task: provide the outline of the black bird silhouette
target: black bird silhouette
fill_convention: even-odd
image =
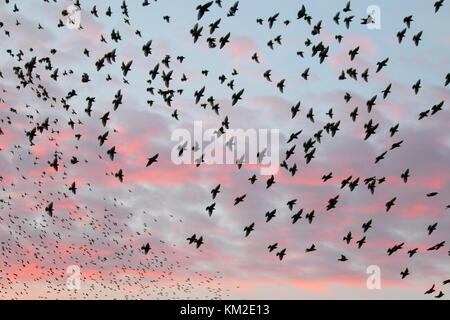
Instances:
[[[402,249],[404,244],[405,243],[399,243],[401,244],[397,244],[392,247],[393,248],[389,248],[388,247],[387,252],[389,256],[396,252],[397,251]]]
[[[99,135],[98,138],[100,145],[101,147],[107,139],[107,137],[109,133],[109,131],[106,131],[103,135]]]
[[[402,279],[403,279],[410,274],[409,271],[409,270],[407,267],[404,271],[400,272],[400,273],[402,277]]]
[[[272,176],[267,180],[266,185],[266,189],[270,188],[274,183],[275,185],[274,175],[270,175]]]
[[[117,178],[118,178],[121,183],[123,182],[123,177],[124,177],[122,169],[119,169],[119,171],[113,175]]]
[[[205,13],[209,11],[209,9],[213,3],[213,1],[210,1],[202,5],[198,5],[196,8],[196,10],[198,10],[197,20],[200,20],[203,16]]]
[[[279,15],[279,13],[276,13],[276,14],[268,18],[269,25],[269,29],[271,29],[274,23]]]
[[[410,28],[410,25],[413,20],[413,16],[411,15],[406,17],[403,20],[403,21],[407,26],[407,28]]]
[[[390,210],[392,206],[394,206],[396,199],[396,197],[394,197],[394,198],[387,202],[385,206],[386,206],[386,212],[390,212],[388,211]]]
[[[359,250],[366,242],[366,237],[364,236],[363,238],[357,241],[358,247]]]
[[[405,27],[404,29],[398,32],[397,35],[398,41],[400,44],[405,36],[407,30]]]
[[[215,209],[216,204],[214,201],[214,203],[206,207],[206,210],[208,213],[210,217]]]
[[[244,229],[245,235],[245,237],[249,237],[248,236],[252,231],[254,231],[254,228],[255,224],[253,221],[253,223],[248,226],[247,225]]]
[[[342,239],[348,244],[351,242],[352,238],[352,234],[351,232],[347,232],[349,233]]]
[[[286,248],[282,250],[281,251],[276,253],[276,256],[278,256],[280,261],[283,260],[283,259],[286,254]]]
[[[435,13],[437,13],[442,6],[444,2],[444,0],[441,0],[437,1],[434,3]]]
[[[416,248],[412,249],[407,252],[410,258],[415,254],[417,253],[418,249],[419,248]]]
[[[291,212],[293,208],[296,203],[297,199],[294,199],[289,201],[288,200],[287,205],[290,211],[291,209]]]
[[[221,21],[221,19],[216,20],[213,24],[212,22],[209,26],[210,28],[210,34],[214,33],[215,30],[219,28],[219,25]]]
[[[421,85],[421,80],[419,79],[412,87],[412,88],[417,96],[418,93],[420,88],[421,88],[420,83]]]
[[[387,58],[379,62],[377,62],[377,68],[376,73],[377,73],[382,70],[382,68],[387,66],[387,62],[389,61],[389,58]]]
[[[440,249],[440,248],[444,246],[445,242],[446,241],[443,241],[427,249],[427,251],[436,251]]]
[[[109,156],[111,161],[114,161],[114,157],[117,152],[115,150],[115,146],[114,146],[108,150],[107,153]]]
[[[348,260],[348,258],[345,258],[347,257],[341,254],[341,257],[337,260],[343,262],[344,262]]]
[[[225,35],[225,36],[220,38],[219,40],[220,44],[220,47],[218,48],[222,49],[226,44],[227,43],[229,42],[229,39],[231,35],[231,33],[230,32]]]
[[[393,143],[390,149],[391,150],[395,149],[400,147],[403,142],[403,140],[399,141],[395,143]]]
[[[292,224],[295,224],[300,218],[301,220],[301,216],[303,212],[303,209],[300,209],[298,212],[291,217],[292,219]]]
[[[203,241],[203,236],[199,236],[201,237],[199,238],[194,242],[196,242],[196,246],[197,250],[204,242]]]
[[[375,163],[377,163],[382,160],[383,160],[385,156],[387,153],[387,151],[384,152],[380,155],[376,157]]]
[[[333,198],[329,199],[328,203],[326,209],[327,207],[327,211],[328,211],[336,207],[337,202],[338,204],[339,195],[338,195]]]
[[[53,202],[51,202],[46,206],[45,210],[51,218],[53,215],[54,210],[53,206]]]
[[[69,191],[70,191],[74,194],[76,194],[76,190],[77,190],[75,181],[73,182],[72,183],[70,187],[69,186]]]
[[[273,210],[269,212],[268,210],[265,215],[266,219],[266,222],[268,222],[277,215],[275,215],[276,213],[276,209]]]
[[[154,163],[157,162],[158,156],[159,158],[159,153],[158,153],[153,156],[147,159],[147,162],[146,167],[148,167]]]
[[[153,52],[151,50],[152,40],[150,40],[145,44],[143,45],[142,49],[144,53],[145,57],[146,57]]]
[[[418,46],[420,41],[421,41],[421,37],[423,33],[423,31],[420,31],[420,32],[413,36],[413,38],[412,38],[416,46]]]
[[[211,190],[212,198],[215,199],[217,195],[220,192],[220,188],[221,184],[218,184],[215,188]]]
[[[330,174],[324,175],[322,177],[323,182],[325,182],[332,178],[332,172],[328,173]]]
[[[236,205],[240,203],[241,202],[243,202],[246,196],[246,194],[243,195],[239,197],[236,197],[234,201],[234,205]]]
[[[197,241],[196,236],[196,234],[193,234],[192,236],[186,239],[189,243],[190,244],[191,244]]]
[[[305,218],[308,219],[309,224],[311,224],[315,216],[315,212],[313,209],[310,213],[306,214]]]
[[[387,95],[391,92],[390,90],[392,86],[392,83],[390,83],[386,89],[382,91],[383,95],[383,99],[386,99]]]
[[[438,223],[437,222],[433,224],[428,226],[427,231],[428,229],[428,235],[430,235],[434,232],[432,231],[435,231]]]
[[[372,227],[371,225],[372,223],[372,219],[370,219],[370,220],[362,225],[362,226],[364,233],[367,232],[368,229]]]
[[[242,89],[237,93],[233,93],[232,98],[232,106],[234,106],[241,98],[242,100],[242,94],[244,93],[244,89]]]
[[[150,250],[151,248],[148,242],[147,244],[143,245],[142,244],[141,250],[143,250],[146,255]]]
[[[410,173],[409,169],[409,168],[405,170],[406,171],[401,174],[401,178],[403,179],[404,183],[407,183],[408,179],[410,176],[409,171]]]

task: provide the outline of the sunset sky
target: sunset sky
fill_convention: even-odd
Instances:
[[[124,23],[120,1],[97,2],[98,19],[90,13],[95,1],[81,0],[81,31],[57,26],[63,12],[74,1],[13,1],[0,3],[0,108],[0,188],[0,298],[94,299],[98,298],[309,299],[433,299],[423,293],[433,285],[450,297],[450,289],[441,283],[450,277],[450,208],[450,137],[449,86],[444,86],[450,60],[450,3],[446,3],[435,14],[432,1],[352,1],[350,13],[341,12],[348,1],[275,1],[241,0],[235,16],[226,17],[235,0],[222,0],[222,9],[215,3],[199,22],[196,7],[208,1],[160,0],[143,8],[140,1],[127,0],[130,25]],[[287,150],[296,143],[295,153],[287,162],[298,167],[295,177],[282,167],[274,177],[276,183],[266,190],[266,176],[260,174],[259,165],[245,163],[239,171],[236,165],[175,165],[171,159],[173,130],[182,128],[193,131],[195,121],[202,121],[204,129],[218,129],[227,115],[232,129],[279,129],[281,162]],[[342,121],[334,138],[324,131],[321,143],[316,142],[315,158],[307,165],[303,156],[303,143],[329,122]],[[13,68],[22,67],[33,57],[51,57],[52,71],[45,70],[45,63],[37,63],[32,83],[22,88]],[[370,30],[360,23],[368,6],[376,4],[381,10],[381,30]],[[183,95],[176,92],[170,108],[156,91],[166,89],[160,73],[174,70],[170,89],[183,89]],[[66,288],[66,268],[73,264],[81,267],[81,290],[71,291]],[[231,32],[230,41],[223,49],[208,47],[209,24],[221,18],[219,28],[211,35],[218,39]],[[381,290],[368,290],[366,268],[373,265],[381,267]],[[219,115],[195,102],[194,92],[205,86],[204,104],[211,95],[220,106]],[[307,38],[331,47],[323,64],[304,43]],[[50,130],[37,134],[32,147],[25,133],[49,117]],[[116,62],[96,71],[95,62],[115,48]],[[387,179],[371,194],[362,180],[373,177]],[[400,45],[395,34],[406,27],[402,18],[413,14],[413,21]],[[234,78],[234,93],[245,87],[242,99],[232,107],[232,91],[226,84]],[[365,140],[364,124],[371,120],[379,125],[376,134]],[[443,110],[418,121],[420,113],[443,101]],[[342,70],[356,68],[359,79],[337,80]],[[203,27],[202,37],[194,44],[189,30],[197,23]],[[341,187],[341,180],[361,178],[354,192]],[[204,243],[199,249],[185,240],[193,234],[204,236]],[[312,19],[311,25],[296,16],[303,3]],[[59,172],[49,166],[56,150],[61,153]],[[120,64],[133,60],[124,85]],[[112,102],[119,88],[124,101],[114,112]],[[40,83],[55,101],[37,98]],[[61,101],[73,88],[78,95],[66,101],[70,106],[66,112]],[[148,85],[149,71],[159,62],[159,75]],[[325,210],[329,199],[339,195],[339,201],[334,210]],[[152,53],[145,58],[141,46],[152,39]],[[87,97],[95,97],[91,118],[86,113]],[[378,99],[371,113],[367,112],[366,102],[376,94]],[[282,43],[270,49],[266,43],[280,34]],[[404,248],[388,257],[387,249],[404,242]],[[303,217],[294,225],[290,217],[303,207]],[[322,19],[321,34],[312,37],[311,29]],[[291,107],[301,100],[298,116],[291,120]],[[244,227],[255,221],[255,231],[245,238]],[[388,65],[376,74],[377,62],[389,57]],[[97,136],[110,130],[104,146],[99,146]],[[277,209],[276,217],[266,224],[265,212]],[[277,21],[269,30],[267,19],[279,11]],[[105,151],[116,146],[115,161],[110,161]],[[287,145],[290,134],[303,129],[298,139]],[[396,196],[396,203],[387,214],[384,204]],[[116,43],[111,38],[112,29],[120,32],[122,40]],[[147,158],[159,153],[158,161],[146,168]],[[359,54],[351,62],[348,52],[359,45]],[[412,37],[423,30],[420,46],[415,46]],[[314,209],[316,217],[310,225],[304,215]],[[409,168],[411,177],[405,185],[400,175]],[[105,128],[99,119],[109,110],[110,118]],[[399,122],[399,132],[391,138],[388,130]],[[211,217],[204,209],[215,201],[217,205]],[[372,227],[364,234],[361,225],[372,218]],[[355,15],[349,29],[345,29],[344,17]],[[51,201],[55,207],[52,218],[44,210]],[[350,230],[354,238],[348,246],[342,239]],[[220,183],[220,192],[213,201],[210,191]],[[446,245],[437,251],[426,250],[444,240]],[[233,206],[234,198],[246,194],[245,202]],[[148,242],[152,249],[146,256],[139,248]],[[360,114],[354,123],[349,116],[356,106]],[[113,175],[121,168],[124,174],[123,184]],[[421,90],[415,95],[412,86],[421,78]],[[267,82],[262,73],[271,68],[272,82]],[[363,82],[360,74],[369,68],[369,82]],[[359,250],[355,242],[365,236],[367,243]],[[281,262],[275,253],[284,248],[287,254]],[[285,203],[297,198],[297,205],[290,211]],[[305,117],[311,107],[314,111],[315,123]],[[270,254],[266,246],[278,242],[278,249]],[[386,158],[375,165],[375,158],[387,150]],[[78,189],[75,195],[67,189],[75,180]],[[342,17],[339,26],[332,21],[338,10]],[[307,81],[300,76],[309,66],[311,74]],[[406,251],[418,247],[418,253],[410,259]],[[385,100],[382,91],[391,83],[391,92]],[[429,236],[427,227],[437,222],[437,229]],[[283,94],[275,85],[286,78]],[[321,177],[332,171],[333,178],[323,183]],[[408,268],[411,275],[401,280],[400,272]],[[160,62],[170,54],[170,69]],[[400,148],[389,150],[393,143],[404,140]],[[59,67],[58,82],[49,76]],[[91,79],[86,84],[80,80],[85,72]],[[347,91],[353,97],[347,104],[343,98]],[[255,173],[258,179],[252,186],[248,180]],[[223,85],[217,78],[223,74],[228,78]],[[314,243],[318,251],[304,252]],[[336,34],[344,35],[340,45],[335,38]],[[74,165],[69,162],[74,155],[80,162]],[[256,51],[260,64],[250,58]],[[110,4],[113,16],[104,15]],[[179,121],[170,115],[177,108]],[[256,23],[257,17],[264,19],[263,26]],[[147,87],[154,87],[155,95],[149,94]],[[333,107],[333,120],[326,114]],[[350,260],[338,262],[342,254]],[[185,56],[181,64],[175,57]],[[65,69],[74,73],[62,76]],[[155,100],[150,108],[146,100]],[[74,130],[67,124],[74,120]],[[170,15],[169,24],[162,18]],[[18,62],[19,49],[24,53]],[[100,42],[102,34],[108,43]],[[15,2],[19,11],[13,12]]]

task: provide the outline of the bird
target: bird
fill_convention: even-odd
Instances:
[[[308,219],[309,224],[311,224],[315,216],[315,212],[313,209],[310,213],[306,214],[305,218]]]
[[[390,212],[388,211],[390,210],[393,205],[394,207],[395,202],[397,198],[395,197],[393,198],[389,201],[387,202],[385,206],[386,206],[386,212]]]
[[[196,247],[197,249],[204,243],[203,238],[203,236],[199,236],[201,237],[197,239],[196,242]]]
[[[190,243],[188,244],[191,244],[197,241],[196,234],[193,234],[190,238],[189,236],[186,240]]]
[[[364,233],[367,232],[368,229],[371,228],[372,220],[371,218],[370,220],[362,225],[362,226]]]
[[[342,239],[348,244],[351,242],[352,238],[352,234],[351,232],[347,232],[349,233]]]
[[[337,260],[343,262],[344,262],[348,260],[349,259],[345,256],[341,254],[341,257]]]
[[[212,198],[215,199],[217,195],[220,191],[221,184],[218,184],[216,187],[211,190]]]
[[[235,198],[234,203],[234,205],[236,205],[240,203],[241,202],[243,202],[246,196],[246,194],[243,195]]]
[[[414,42],[416,46],[418,46],[420,41],[422,40],[421,37],[423,33],[423,31],[418,32],[416,35],[413,36],[413,42]]]
[[[254,229],[255,223],[254,222],[252,223],[248,226],[247,225],[244,229],[245,235],[245,237],[248,237],[251,232],[255,230]]]
[[[210,217],[215,209],[216,204],[214,201],[214,203],[206,207],[206,210],[208,213]]]
[[[270,188],[274,183],[275,185],[274,175],[270,175],[272,176],[267,180],[266,185],[266,189]]]
[[[437,222],[433,224],[428,226],[427,231],[428,229],[428,235],[430,235],[434,232],[432,231],[435,231],[438,223]]]
[[[440,249],[440,248],[444,246],[445,242],[446,241],[441,241],[443,242],[438,243],[435,245],[427,249],[427,251],[436,251]]]
[[[366,242],[366,238],[364,235],[364,237],[356,242],[358,245],[358,249],[360,249]]]
[[[286,254],[286,249],[287,248],[283,249],[279,252],[276,253],[276,256],[278,256],[280,261],[283,260],[283,259]]]
[[[202,5],[198,5],[196,8],[196,10],[198,10],[197,20],[201,20],[201,19],[205,13],[209,11],[209,9],[213,3],[213,1],[210,1]]]
[[[404,271],[400,272],[402,279],[403,279],[410,274],[408,269],[407,267]]]
[[[241,89],[239,92],[235,93],[233,93],[232,98],[232,106],[234,106],[241,98],[242,100],[242,96],[244,92],[244,89]]]
[[[265,79],[266,77],[267,81],[271,82],[272,81],[270,77],[271,75],[271,69],[269,69],[265,71],[263,75]]]
[[[419,79],[412,87],[412,88],[417,96],[418,93],[420,88],[421,88],[420,83],[421,85],[421,80]]]
[[[277,13],[272,16],[268,18],[269,25],[269,29],[271,29],[274,23],[279,15],[279,13]]]
[[[417,253],[418,249],[419,248],[415,248],[413,249],[412,249],[407,252],[410,258]]]
[[[407,182],[410,176],[409,171],[410,173],[409,168],[405,170],[401,175],[401,179],[402,179],[404,183],[408,183]]]
[[[266,219],[266,223],[270,221],[271,219],[275,217],[276,211],[276,209],[275,209],[271,211],[267,211],[265,215]]]
[[[437,13],[442,6],[444,2],[444,0],[441,0],[437,1],[434,3],[435,13]]]
[[[148,167],[152,165],[153,163],[157,162],[158,156],[159,158],[159,153],[158,153],[153,156],[149,158],[147,158],[147,162],[146,167]]]
[[[389,58],[387,58],[381,61],[377,62],[377,68],[376,73],[377,73],[382,70],[382,68],[386,67],[387,65],[388,60],[389,62]]]
[[[405,28],[403,29],[397,33],[397,38],[399,43],[401,43],[405,36],[407,29]]]
[[[45,210],[51,218],[53,215],[54,210],[53,203],[53,202],[51,202],[46,206]]]
[[[328,211],[334,208],[335,208],[339,198],[339,195],[335,196],[335,197],[328,200],[328,203],[326,208],[327,210]]]
[[[287,205],[289,209],[289,210],[293,211],[292,210],[296,203],[297,199],[294,199],[289,201],[288,200]]]
[[[292,219],[292,224],[295,224],[300,218],[301,220],[301,216],[303,212],[303,209],[300,209],[298,212],[291,217]]]
[[[271,252],[275,250],[276,248],[277,250],[278,244],[279,243],[275,243],[271,245],[270,244],[267,248],[269,249],[269,252]]]
[[[403,20],[403,21],[407,26],[408,30],[409,29],[412,21],[414,21],[413,18],[413,16],[412,15],[405,17]]]
[[[279,81],[276,85],[280,92],[283,93],[284,91],[285,83],[285,79],[283,79]]]
[[[151,248],[149,244],[149,243],[144,244],[146,245],[142,245],[141,250],[143,250],[146,255],[150,250]]]
[[[435,284],[433,284],[431,288],[424,292],[426,293],[423,294],[430,294],[434,292],[435,292]]]

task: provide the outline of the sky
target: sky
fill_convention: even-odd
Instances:
[[[120,1],[100,2],[81,0],[80,30],[57,25],[67,20],[62,14],[74,1],[18,1],[0,2],[0,169],[0,255],[0,299],[429,299],[449,289],[442,282],[450,278],[449,246],[450,215],[450,133],[449,92],[445,82],[448,74],[450,37],[448,25],[450,6],[446,1],[436,14],[432,1],[351,1],[351,12],[342,12],[348,1],[272,1],[240,0],[235,16],[226,16],[235,1],[223,0],[220,8],[215,2],[198,22],[196,6],[208,1],[152,0],[144,8],[139,1],[127,1],[129,25],[125,23]],[[193,134],[195,121],[201,121],[204,129],[218,129],[227,115],[231,129],[278,130],[280,162],[289,148],[296,144],[295,154],[287,160],[289,168],[296,164],[298,171],[294,177],[282,167],[274,176],[275,184],[266,189],[267,175],[261,175],[259,164],[244,164],[240,170],[236,164],[176,164],[171,156],[178,143],[170,138],[182,128]],[[341,126],[334,137],[324,132],[311,163],[305,163],[302,145],[329,122],[339,122]],[[15,72],[34,57],[51,59],[51,71],[37,61],[32,81],[23,88]],[[380,29],[370,29],[360,23],[370,5],[380,7]],[[169,107],[157,92],[166,88],[160,74],[174,70],[169,88],[177,91]],[[381,289],[367,288],[368,266],[379,266]],[[80,289],[67,288],[68,266],[80,267]],[[305,43],[308,37],[314,46],[321,42],[330,49],[322,64]],[[37,134],[31,146],[26,133],[49,117],[49,130]],[[96,71],[95,62],[115,48],[117,61]],[[222,48],[208,48],[207,37],[215,37],[217,42],[229,32],[231,41]],[[362,180],[370,177],[385,178],[372,195]],[[443,110],[418,121],[420,113],[443,101]],[[364,124],[371,120],[379,125],[375,134],[365,141]],[[359,79],[337,80],[342,70],[356,68]],[[405,28],[404,16],[414,16],[402,42],[398,43],[396,33]],[[204,244],[199,249],[185,240],[193,234],[204,237]],[[202,35],[195,44],[189,31],[196,23],[203,28]],[[352,192],[340,182],[351,176],[351,182],[359,177],[359,184]],[[303,4],[311,18],[311,25],[296,16]],[[112,102],[119,89],[124,101],[114,112]],[[85,112],[87,97],[95,97],[91,117]],[[220,107],[218,116],[206,100],[212,95]],[[60,157],[58,172],[49,166],[56,151]],[[340,195],[335,209],[325,210],[329,199]],[[126,77],[122,74],[121,63],[134,60]],[[244,88],[242,99],[232,106],[232,95]],[[377,94],[376,104],[369,114],[365,103]],[[303,207],[303,217],[293,225],[291,216]],[[387,249],[404,242],[403,248],[388,257]],[[266,43],[280,35],[282,41],[271,50]],[[141,47],[151,39],[151,54],[145,57]],[[151,83],[149,72],[159,62],[159,73]],[[197,105],[194,93],[205,86],[205,94]],[[110,131],[104,146],[99,146],[97,136]],[[291,107],[301,101],[300,112],[292,119]],[[265,212],[277,209],[275,218],[266,223]],[[311,29],[322,20],[321,34],[311,35]],[[209,25],[220,19],[219,28],[210,36]],[[254,222],[255,230],[246,238],[243,229]],[[352,62],[347,52],[359,46],[359,53]],[[389,58],[387,66],[377,73],[377,62]],[[147,158],[159,154],[158,161],[146,168]],[[113,146],[117,149],[113,162],[105,152]],[[423,30],[421,42],[416,46],[411,38]],[[342,19],[351,15],[355,16],[348,30]],[[290,134],[301,130],[298,139],[287,144]],[[316,216],[311,224],[304,216],[314,209]],[[111,30],[120,31],[121,41],[111,39]],[[408,168],[411,176],[405,184],[400,175]],[[220,183],[220,192],[214,200],[210,191]],[[277,21],[269,29],[268,18],[278,13]],[[364,233],[361,225],[371,220],[373,227]],[[286,255],[281,262],[275,254],[286,247]],[[385,204],[395,197],[395,205],[386,213]],[[354,239],[348,244],[341,239],[350,231]],[[314,124],[305,116],[312,107],[315,117]],[[234,199],[246,193],[245,201],[234,206]],[[275,84],[285,78],[285,88],[281,93]],[[416,95],[412,87],[420,78],[422,86]],[[365,236],[367,243],[359,250],[356,241]],[[436,251],[426,250],[444,240],[444,246]],[[358,118],[353,122],[349,114],[358,106]],[[391,138],[389,129],[398,123],[399,131]],[[292,212],[286,204],[291,199],[298,199]],[[391,83],[391,92],[384,100],[382,91]],[[98,119],[110,111],[106,127]],[[210,217],[205,208],[215,202],[215,210]],[[44,210],[51,202],[54,206],[53,217]],[[437,222],[437,229],[429,236],[427,227]],[[387,150],[385,159],[375,164],[375,158]],[[410,259],[407,251],[417,247],[419,252]],[[140,247],[148,242],[151,248],[146,255]],[[339,10],[341,19],[338,26],[332,19]],[[113,176],[122,168],[123,183]],[[267,246],[278,242],[278,248],[270,253]],[[333,177],[324,183],[321,178],[332,171]],[[404,280],[399,273],[408,268],[410,274]],[[272,82],[262,76],[270,68]],[[81,82],[83,73],[89,74],[90,82]],[[402,141],[401,147],[390,151],[392,144]],[[76,181],[76,195],[67,189]],[[437,292],[423,295],[434,284]],[[368,68],[368,83],[360,76]],[[258,180],[252,185],[248,180],[254,173]],[[169,68],[161,63],[170,54]],[[49,77],[58,68],[58,81]],[[353,96],[348,103],[343,99],[346,92]],[[300,76],[309,67],[309,79]],[[90,14],[95,4],[99,17]],[[76,165],[69,162],[74,155],[79,161]],[[222,85],[218,79],[223,74],[227,79]],[[314,243],[317,251],[305,252]],[[250,58],[257,52],[259,64]],[[104,15],[110,5],[112,17]],[[234,90],[226,85],[234,79]],[[72,89],[77,95],[66,99]],[[343,254],[349,261],[337,261]],[[343,35],[341,44],[334,36]],[[332,120],[326,113],[333,108]],[[177,110],[178,120],[171,116]]]

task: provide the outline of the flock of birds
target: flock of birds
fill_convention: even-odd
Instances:
[[[48,262],[58,266],[72,252],[72,263],[93,270],[91,275],[83,276],[93,282],[92,291],[84,293],[85,297],[98,298],[126,292],[126,298],[149,297],[149,291],[161,298],[175,298],[182,292],[189,297],[196,287],[206,288],[205,297],[219,299],[230,294],[229,289],[222,290],[223,277],[219,272],[213,275],[195,272],[196,281],[188,278],[184,282],[176,280],[177,271],[189,270],[189,254],[182,259],[175,254],[177,245],[155,240],[146,223],[142,231],[129,235],[129,225],[118,222],[118,211],[126,215],[126,221],[133,221],[135,214],[128,212],[123,202],[114,197],[112,208],[108,197],[96,198],[96,205],[78,204],[76,198],[79,189],[97,194],[95,181],[69,181],[70,170],[77,170],[78,163],[98,161],[108,163],[114,162],[121,149],[111,142],[119,131],[110,124],[115,112],[122,104],[130,81],[128,77],[133,71],[133,60],[123,60],[120,65],[120,75],[123,86],[113,94],[110,110],[98,115],[95,94],[85,97],[86,106],[84,110],[70,100],[79,95],[75,89],[58,96],[54,87],[63,76],[90,86],[93,75],[53,65],[52,57],[59,54],[58,49],[52,49],[47,57],[35,56],[33,48],[7,48],[8,41],[21,27],[22,12],[19,4],[6,0],[5,9],[15,20],[14,24],[0,23],[2,34],[2,51],[15,62],[1,68],[9,68],[14,78],[5,79],[0,69],[1,80],[15,81],[15,87],[5,87],[2,82],[0,136],[8,136],[13,126],[22,120],[23,142],[1,150],[4,165],[7,152],[11,160],[6,165],[17,170],[12,180],[0,177],[2,189],[0,200],[0,222],[9,235],[1,238],[0,297],[17,298],[26,297],[31,288],[29,284],[19,282],[21,275],[26,274],[37,283],[43,282],[48,290],[37,297],[42,298],[63,293],[73,298],[77,294],[67,290],[63,284],[55,287],[52,282],[67,276],[54,268],[47,269],[41,266]],[[208,47],[222,49],[234,40],[230,31],[217,35],[223,19],[232,19],[239,11],[239,1],[228,4],[220,0],[215,0],[196,5],[197,19],[189,30],[194,46],[204,39]],[[167,106],[173,121],[179,121],[184,113],[173,107],[175,98],[184,94],[191,87],[174,88],[171,81],[176,74],[175,63],[182,64],[188,57],[177,55],[174,63],[168,53],[160,62],[150,67],[146,81],[149,97],[146,103],[150,109],[157,101]],[[288,164],[302,146],[306,165],[313,161],[316,151],[325,134],[334,137],[340,129],[341,121],[333,119],[334,111],[332,107],[326,114],[331,119],[298,147],[295,143],[304,130],[293,131],[286,142],[287,148],[280,167],[294,177],[299,169],[296,163]],[[310,53],[321,64],[329,58],[330,46],[340,44],[344,36],[335,34],[336,44],[328,44],[316,40],[322,29],[323,21],[314,19],[302,4],[293,19],[311,26],[311,31],[304,43],[304,50],[295,52],[299,59]],[[102,131],[98,132],[97,143],[103,153],[98,155],[98,159],[85,159],[77,143],[87,138],[81,133],[86,116],[101,125]],[[127,1],[87,8],[78,0],[74,4],[94,17],[120,15],[128,28],[133,28]],[[118,59],[118,49],[112,49],[99,56],[94,56],[88,47],[80,50],[94,71],[103,75],[106,82],[112,82],[114,74],[104,71]],[[386,181],[385,177],[359,177],[349,176],[341,181],[341,189],[348,188],[352,191],[363,183],[373,195],[376,188]],[[193,91],[193,102],[205,110],[209,107],[218,116],[223,112],[217,99],[212,96],[206,98],[208,87],[204,86]],[[303,217],[312,225],[318,209],[307,212],[298,206],[298,198],[288,200],[285,206],[291,213],[291,223],[296,225]],[[236,107],[245,97],[245,88],[235,88],[235,77],[240,73],[234,68],[230,78],[223,74],[217,80],[232,90],[231,105]],[[396,34],[399,44],[409,38],[418,48],[423,40],[423,31],[409,34],[415,18],[411,15],[404,18],[405,27]],[[339,25],[343,20],[346,30],[356,23],[350,0],[329,22]],[[26,89],[32,92],[37,109],[28,104],[5,109],[14,90],[20,96]],[[209,241],[207,235],[196,232],[187,234],[185,251],[200,249]],[[268,223],[277,216],[277,208],[265,213],[264,222],[252,221],[242,228],[242,237],[251,237],[260,223]],[[62,152],[60,137],[63,128],[73,130],[74,150]],[[143,39],[143,31],[134,29],[135,36],[141,41],[141,52],[135,53],[145,57],[152,56],[152,39]],[[386,58],[376,63],[373,70],[368,68],[360,73],[361,80],[369,83],[370,75],[389,67],[390,59]],[[366,101],[367,113],[371,113],[380,99],[386,100],[392,89],[391,83],[384,90]],[[96,41],[114,46],[122,41],[122,36],[117,27],[111,30],[110,36],[102,34]],[[44,138],[55,151],[49,159],[43,159],[34,153],[32,148],[44,143]],[[205,207],[205,214],[213,218],[222,184],[218,184],[211,191],[212,202]],[[268,244],[266,250],[282,262],[288,255],[288,248],[280,248],[277,241]],[[443,110],[445,101],[439,101],[416,116],[418,120],[434,116]],[[387,256],[406,249],[410,258],[420,253],[419,248],[403,248],[408,245],[403,242],[386,249]],[[272,69],[267,69],[261,76],[269,82],[274,83],[281,94],[288,84],[286,79],[273,80]],[[158,171],[161,150],[150,154],[142,167]],[[256,17],[256,23],[271,29],[282,17],[277,12],[267,18]],[[442,279],[442,283],[433,285],[425,293],[441,298],[450,279]],[[363,125],[366,141],[375,135],[380,124],[371,119]],[[341,237],[348,246],[353,240],[360,250],[367,243],[366,235],[357,240],[351,231]],[[387,154],[402,146],[404,140],[399,140],[373,160],[375,164],[385,160]],[[341,70],[337,80],[358,79],[358,69]],[[106,171],[105,175],[123,183],[128,173],[121,167],[116,172]],[[223,11],[223,16],[209,24],[203,23],[214,6]],[[216,133],[219,138],[231,127],[231,117],[226,115]],[[338,193],[325,203],[325,211],[336,209],[340,198]],[[291,120],[303,113],[303,105],[299,102],[291,107]],[[55,21],[55,28],[64,28],[64,18],[70,19],[70,12],[62,9],[60,21]],[[283,36],[279,35],[266,43],[271,50],[282,44]],[[88,246],[63,246],[71,238],[81,238]],[[447,242],[440,240],[425,250],[442,252]],[[28,208],[18,208],[15,204],[16,199],[27,199],[32,205]],[[348,116],[354,123],[363,111],[356,106]],[[386,212],[392,210],[398,200],[395,196],[384,204]],[[348,52],[348,59],[352,62],[361,50],[358,46]],[[248,198],[246,193],[234,197],[233,205],[237,206]],[[315,114],[312,106],[305,114],[307,120],[315,124]],[[422,87],[420,78],[410,88],[416,96]],[[34,176],[26,176],[25,162],[36,168]],[[271,188],[276,182],[274,174],[265,180],[266,189]],[[187,150],[187,143],[178,146],[178,156],[197,149]],[[410,177],[410,169],[405,169],[400,176],[405,185]],[[263,63],[256,51],[249,59],[249,63]],[[249,188],[262,178],[254,174],[248,178]],[[32,211],[40,220],[19,214],[19,210]],[[373,226],[371,218],[361,226],[364,234]],[[389,129],[389,137],[394,137],[399,130],[399,123]],[[360,24],[374,23],[371,15],[360,18]],[[311,70],[308,66],[299,76],[308,81]],[[432,234],[439,225],[435,222],[427,227],[428,236]],[[444,0],[433,3],[436,15],[444,4]],[[321,176],[324,183],[334,178],[332,171]],[[77,204],[68,210],[62,204],[71,199]],[[65,112],[65,118],[54,116],[53,108]],[[403,279],[411,274],[407,267],[398,274]],[[257,155],[259,163],[267,154],[267,150],[261,150]],[[342,263],[350,259],[343,254],[338,254],[336,259]],[[245,162],[243,156],[235,162],[239,171]],[[442,86],[447,87],[450,82],[450,72],[442,81]],[[46,261],[46,255],[60,257],[61,261]],[[353,97],[349,91],[342,97],[347,104]],[[203,155],[194,162],[196,167],[201,166],[205,159]],[[70,231],[81,227],[85,232],[76,236]],[[310,244],[304,252],[317,251],[316,244]],[[156,276],[149,285],[145,280],[150,272]],[[64,185],[66,189],[50,187],[56,182]],[[18,184],[27,185],[26,191],[17,191]],[[171,214],[172,223],[185,223]],[[188,77],[183,73],[179,79],[187,85]],[[430,191],[426,196],[430,198],[438,196],[438,192]],[[151,5],[151,1],[145,0],[141,4],[144,8]],[[171,17],[165,14],[163,21],[171,24]],[[231,139],[226,145],[231,149],[236,143]],[[166,248],[157,252],[154,247],[162,245]],[[294,22],[287,19],[282,22],[287,26]],[[203,76],[208,77],[209,70],[201,70]],[[98,210],[104,211],[102,216],[93,215]],[[36,28],[45,32],[46,28],[39,24]],[[109,249],[113,251],[111,255],[101,254]],[[51,0],[44,0],[44,5],[51,5]],[[78,30],[83,33],[83,22]],[[144,211],[146,217],[151,218],[150,214]],[[44,105],[52,109],[44,111]],[[156,226],[159,220],[153,217]]]

